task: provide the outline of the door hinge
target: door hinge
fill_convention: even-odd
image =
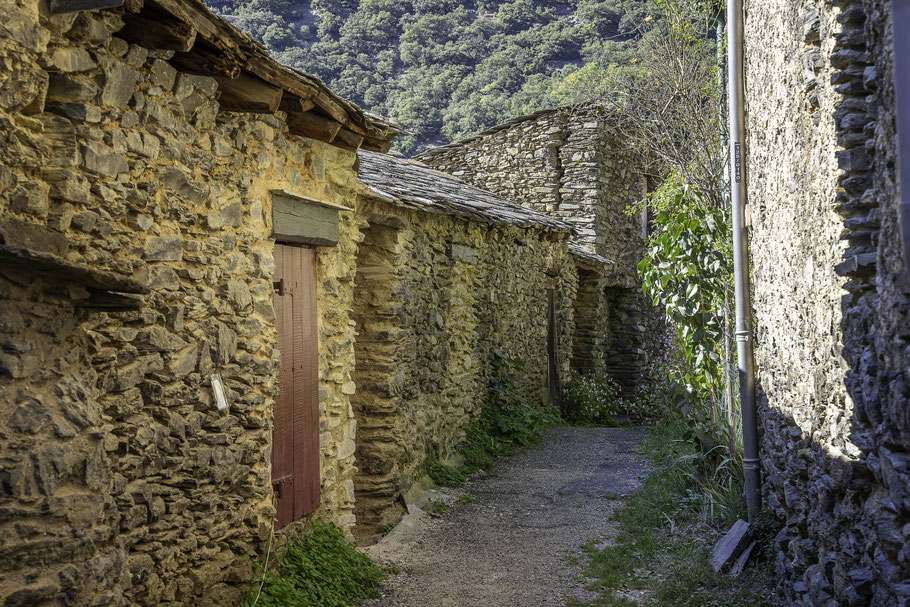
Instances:
[[[284,497],[285,486],[293,485],[293,477],[287,476],[274,480],[272,483],[273,492],[276,498],[280,499]]]
[[[279,296],[285,296],[285,281],[283,278],[278,281],[273,283],[273,287]]]

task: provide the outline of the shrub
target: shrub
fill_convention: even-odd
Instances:
[[[259,584],[254,585],[244,605],[261,607],[348,607],[378,596],[377,585],[386,573],[365,555],[359,552],[335,525],[316,525],[312,534],[300,543],[292,545],[278,567],[278,573],[265,572]]]

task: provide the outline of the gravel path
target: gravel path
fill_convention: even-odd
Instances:
[[[464,488],[431,491],[430,499],[442,499],[453,505],[453,509],[435,518],[416,508],[390,533],[367,550],[374,559],[397,565],[401,572],[384,582],[380,598],[366,602],[367,607],[564,607],[568,598],[591,599],[575,566],[568,563],[566,557],[581,554],[579,546],[587,541],[606,542],[617,532],[610,515],[623,503],[621,497],[635,491],[650,468],[635,455],[644,433],[630,428],[552,428],[540,446],[512,458],[504,458],[488,471],[476,474]],[[474,503],[455,503],[457,495],[474,495]]]

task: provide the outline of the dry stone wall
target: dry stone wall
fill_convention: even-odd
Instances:
[[[649,359],[648,351],[655,346],[648,337],[645,326],[652,324],[653,308],[641,294],[636,267],[644,252],[640,220],[624,213],[625,209],[645,196],[644,181],[638,169],[635,157],[596,106],[545,110],[507,122],[472,138],[423,153],[417,157],[429,165],[533,209],[561,219],[576,228],[578,245],[611,261],[606,267],[589,268],[581,273],[593,282],[580,285],[579,318],[587,319],[588,325],[579,324],[575,370],[582,372],[607,372],[628,387],[636,386]]]
[[[752,226],[758,383],[763,431],[762,456],[766,503],[785,525],[776,539],[778,568],[790,603],[818,605],[910,605],[910,568],[907,564],[908,483],[905,411],[908,400],[907,313],[908,273],[900,254],[900,238],[896,224],[895,151],[890,9],[887,1],[807,1],[751,3],[746,15],[747,174]]]
[[[0,283],[0,602],[7,604],[177,605],[232,604],[242,594],[271,537],[274,511],[269,466],[273,400],[280,357],[275,348],[270,190],[282,189],[337,203],[353,201],[355,153],[289,135],[281,117],[219,113],[217,86],[213,79],[179,73],[167,63],[170,52],[152,52],[110,35],[122,25],[110,11],[48,16],[42,3],[0,3],[0,216],[4,241],[50,252],[70,262],[134,278],[151,290],[140,309],[111,312],[83,306],[88,293],[77,283],[40,279],[27,270],[3,270]],[[341,213],[342,244],[318,253],[320,325],[320,394],[323,498],[317,517],[352,529],[355,419],[351,407],[354,328],[350,318],[358,225],[351,213]],[[207,377],[213,371],[224,377],[230,409],[222,414],[215,408]],[[39,235],[24,243],[23,224]]]
[[[424,473],[428,460],[452,461],[471,417],[478,414],[490,385],[494,348],[525,361],[522,383],[530,403],[541,404],[546,401],[548,287],[559,293],[556,303],[560,376],[567,374],[571,345],[575,274],[566,247],[567,232],[555,239],[549,230],[485,224],[451,216],[400,209],[366,195],[359,203],[358,214],[369,221],[358,256],[355,314],[358,329],[355,408],[358,418],[357,477],[356,484],[357,534],[365,538],[377,533],[379,526],[397,523],[404,511],[403,497]]]

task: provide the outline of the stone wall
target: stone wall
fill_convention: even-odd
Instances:
[[[612,264],[584,274],[595,282],[579,287],[586,300],[580,303],[581,316],[590,324],[579,324],[579,347],[574,367],[579,372],[607,372],[627,388],[637,384],[649,358],[647,350],[651,347],[643,327],[654,309],[641,294],[636,267],[644,252],[639,218],[626,215],[624,209],[644,197],[644,183],[635,158],[596,107],[547,109],[504,123],[472,138],[423,153],[417,157],[429,165],[533,209],[561,219],[576,228],[578,245],[610,260]]]
[[[39,279],[28,268],[3,269],[0,283],[0,602],[7,604],[180,605],[231,604],[242,594],[272,535],[273,513],[269,457],[279,356],[275,348],[270,189],[284,189],[332,202],[353,202],[355,153],[289,135],[281,116],[219,113],[218,89],[213,79],[179,73],[167,63],[172,53],[147,50],[111,35],[123,23],[110,11],[48,16],[40,4],[2,1],[0,29],[0,230],[6,244],[42,249],[67,262],[134,278],[151,290],[138,310],[100,310],[77,280]],[[314,518],[334,521],[349,531],[353,525],[354,421],[351,405],[354,328],[350,320],[357,224],[351,213],[342,213],[340,246],[320,249],[318,259],[323,498]],[[207,376],[214,371],[224,378],[230,410],[220,414],[214,405]]]
[[[899,253],[900,243],[896,223],[894,114],[888,2],[879,1],[782,1],[751,3],[746,15],[747,175],[752,232],[759,401],[763,433],[761,445],[766,502],[785,526],[776,539],[777,563],[789,601],[799,605],[910,605],[910,569],[906,563],[908,508],[906,405],[908,401],[907,312],[908,273]]]
[[[550,230],[481,223],[455,217],[397,208],[367,195],[359,202],[358,215],[369,221],[358,256],[355,314],[358,329],[355,408],[358,419],[357,534],[362,537],[374,536],[380,526],[397,523],[404,511],[404,495],[424,473],[428,460],[452,461],[469,422],[479,411],[491,382],[493,351],[498,349],[524,361],[522,383],[532,404],[541,404],[546,401],[548,289],[555,289],[558,333],[559,374],[566,377],[571,349],[575,273],[566,248],[567,231],[555,239]]]

